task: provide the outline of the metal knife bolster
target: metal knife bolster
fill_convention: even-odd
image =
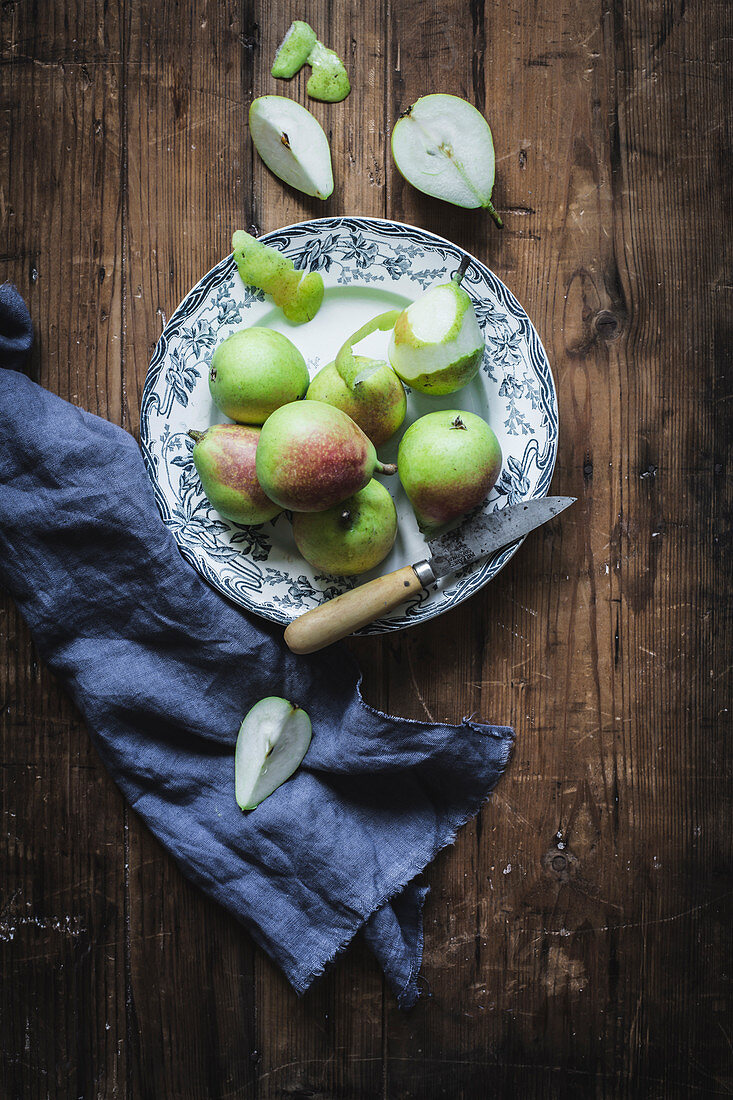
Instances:
[[[422,560],[412,565],[412,568],[416,575],[423,589],[427,589],[428,585],[435,583],[438,579],[438,575],[433,568],[430,561],[426,560]]]

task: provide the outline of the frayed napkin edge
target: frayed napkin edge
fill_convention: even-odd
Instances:
[[[373,707],[363,699],[361,688],[363,678],[353,658],[358,674],[356,689],[359,702],[364,709],[386,719],[408,722],[425,727],[442,726],[454,729],[467,728],[483,736],[490,736],[503,743],[498,766],[500,773],[489,791],[471,801],[469,809],[452,824],[445,840],[437,846],[427,864],[391,886],[385,898],[355,919],[353,928],[349,934],[331,947],[323,961],[302,975],[288,979],[298,997],[303,997],[314,984],[346,949],[370,918],[397,896],[434,861],[438,854],[455,843],[459,830],[478,814],[491,797],[509,762],[515,745],[516,735],[512,727],[473,722],[470,718],[464,718],[460,724],[433,721],[425,722],[388,714]],[[418,936],[415,954],[408,978],[400,990],[393,990],[399,1007],[405,1011],[414,1007],[422,993],[416,982],[422,965],[424,947],[424,905],[429,891],[428,887],[421,900],[418,917]]]

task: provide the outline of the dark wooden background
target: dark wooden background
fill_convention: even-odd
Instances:
[[[724,1096],[733,1094],[731,985],[730,758],[726,758],[731,650],[729,566],[731,384],[724,378],[731,317],[730,66],[733,9],[722,0],[396,0],[257,3],[253,0],[4,0],[0,6],[0,277],[14,280],[29,304],[38,334],[30,373],[49,389],[136,432],[146,367],[163,324],[187,290],[226,253],[234,226],[265,231],[325,212],[388,216],[445,234],[490,265],[525,305],[548,349],[560,397],[561,443],[553,489],[580,501],[550,532],[532,536],[497,581],[451,615],[405,633],[355,642],[369,702],[411,717],[458,721],[468,713],[517,727],[516,755],[494,798],[429,870],[424,977],[429,994],[410,1015],[399,1013],[368,950],[360,943],[300,1002],[279,973],[229,916],[192,889],[122,801],[62,688],[39,663],[27,630],[8,598],[0,609],[0,849],[1,1097],[343,1098]],[[501,235],[481,212],[458,211],[417,194],[395,172],[388,137],[399,112],[422,93],[440,90],[462,95],[484,111],[494,131],[498,165],[495,201],[507,226]],[[254,156],[246,121],[253,96],[283,91],[311,107],[330,136],[337,184],[325,205],[285,189]],[[268,76],[277,42],[295,17],[305,17],[348,62],[354,91],[340,106],[306,101],[304,73],[287,87]]]

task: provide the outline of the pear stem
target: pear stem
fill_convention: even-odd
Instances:
[[[196,430],[189,430],[187,433],[188,436],[193,439],[196,444],[205,436],[205,432],[201,432]]]
[[[397,473],[397,466],[392,463],[382,463],[378,461],[376,467],[377,472],[386,475],[392,475]]]
[[[494,207],[490,200],[489,200],[486,207],[490,215],[499,229],[503,229],[504,224],[500,216]]]
[[[464,255],[461,260],[458,269],[452,277],[452,281],[459,285],[465,275],[471,261],[469,256]]]

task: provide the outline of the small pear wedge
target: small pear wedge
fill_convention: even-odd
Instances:
[[[252,102],[249,114],[250,133],[258,153],[269,169],[284,182],[308,195],[325,200],[332,194],[334,185],[329,144],[323,129],[313,115],[305,108],[293,100],[279,96],[260,96]]]
[[[246,715],[240,727],[235,750],[235,792],[237,803],[243,811],[253,810],[297,770],[310,744],[312,732],[311,722],[305,711],[280,697],[268,697],[255,704]]]

